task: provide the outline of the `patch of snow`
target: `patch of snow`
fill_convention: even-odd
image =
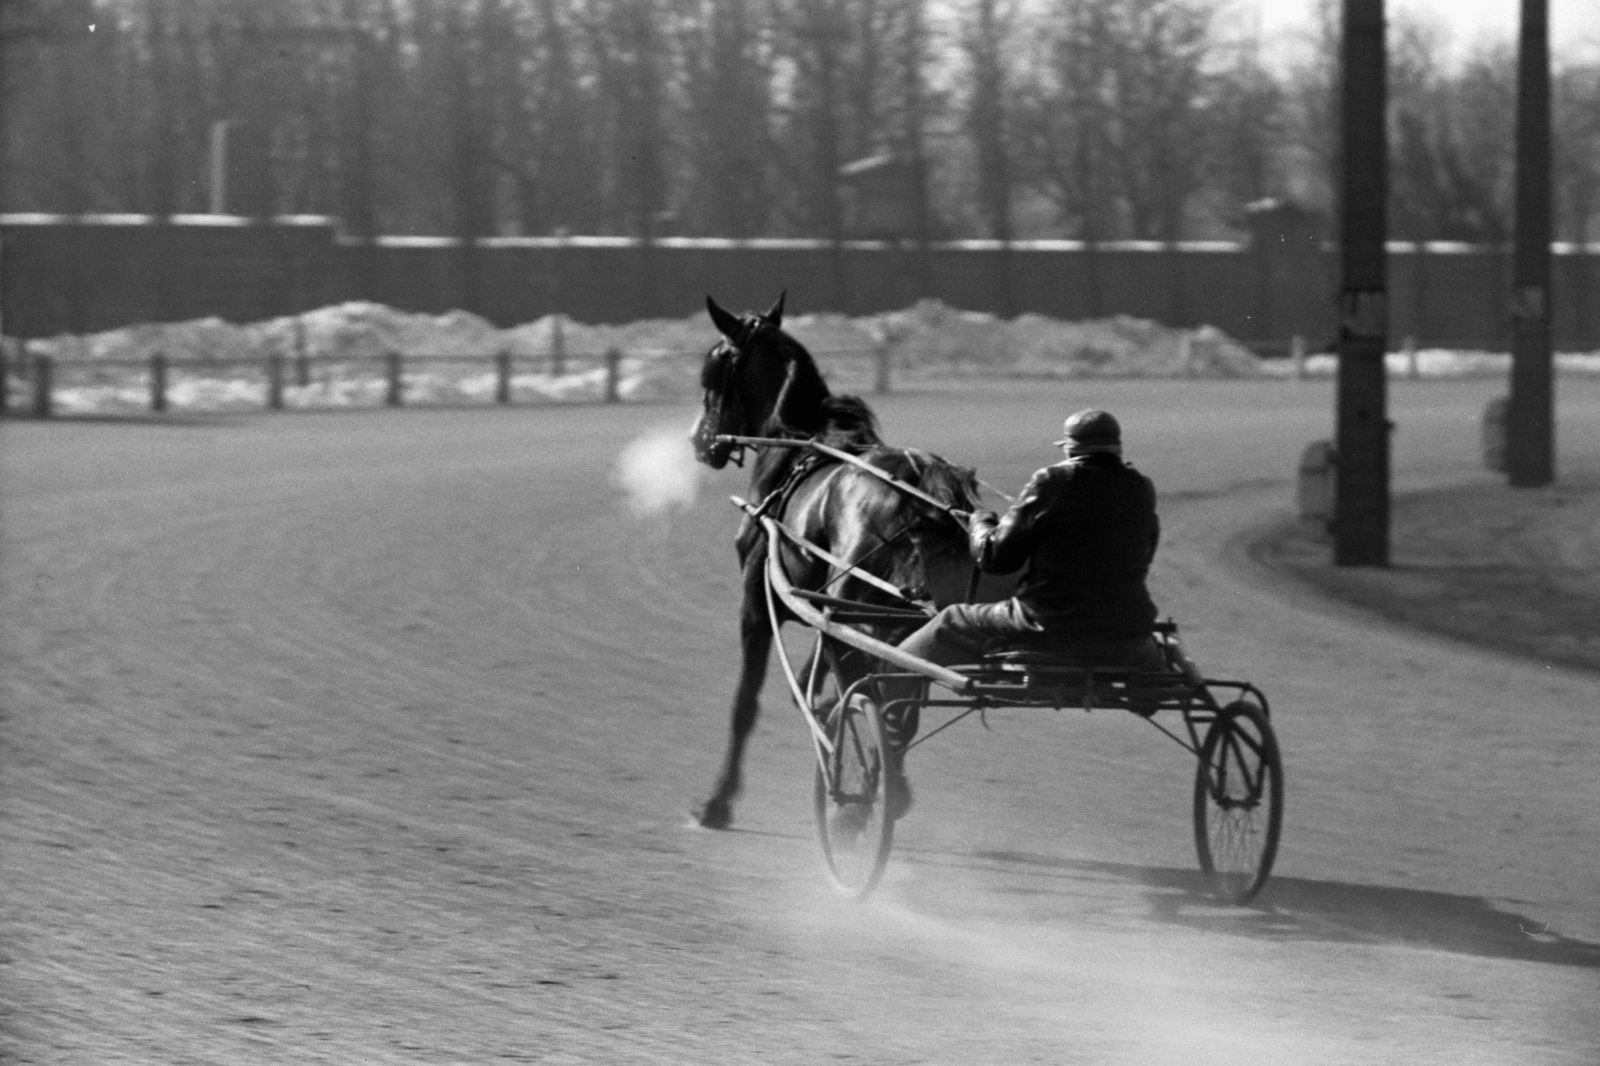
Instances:
[[[513,358],[510,389],[512,402],[597,401],[605,394],[607,352],[620,353],[619,395],[623,400],[682,401],[698,395],[698,365],[717,337],[704,313],[616,325],[587,325],[556,314],[505,329],[464,310],[437,315],[399,311],[373,302],[354,301],[241,326],[213,317],[178,323],[149,323],[83,336],[62,336],[28,341],[28,353],[56,358],[55,405],[64,413],[149,409],[148,359],[158,352],[170,358],[168,404],[171,409],[259,409],[267,404],[266,362],[274,356],[284,359],[284,405],[295,408],[381,405],[388,394],[381,359],[392,352],[404,356],[403,400],[408,403],[491,403],[498,383],[492,360],[503,352]],[[972,377],[1290,377],[1297,371],[1289,359],[1264,360],[1216,328],[1181,329],[1127,316],[1071,323],[1031,313],[1009,320],[926,300],[899,311],[855,317],[829,313],[791,315],[784,326],[812,352],[836,387],[855,390],[871,385],[877,352],[886,350],[896,380]],[[1510,357],[1503,353],[1427,349],[1387,356],[1390,376],[1438,379],[1507,374]],[[19,341],[0,337],[0,349],[14,366],[8,401],[15,410],[30,403]],[[1599,352],[1556,357],[1562,373],[1600,374]],[[1298,371],[1308,378],[1335,375],[1337,358],[1320,352],[1304,359]],[[297,383],[304,366],[309,384]]]
[[[1385,354],[1386,375],[1393,380],[1410,378],[1436,380],[1508,376],[1511,365],[1510,353],[1430,348],[1413,352],[1392,352]],[[1579,375],[1600,374],[1600,352],[1592,353],[1556,353],[1553,358],[1557,373]],[[1307,378],[1332,377],[1337,374],[1338,360],[1334,354],[1324,352],[1306,356],[1300,372]],[[1269,376],[1290,378],[1295,372],[1290,359],[1264,361],[1262,371]]]

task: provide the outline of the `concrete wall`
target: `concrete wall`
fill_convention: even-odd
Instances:
[[[19,337],[95,331],[145,321],[172,321],[213,315],[241,323],[359,298],[416,311],[472,310],[503,326],[525,322],[557,309],[589,323],[697,313],[707,292],[729,307],[762,307],[787,288],[793,312],[828,310],[861,313],[905,307],[926,294],[961,308],[1007,314],[1034,312],[1066,319],[1125,314],[1183,325],[1213,324],[1239,339],[1271,348],[1300,333],[1314,349],[1332,341],[1336,260],[1325,248],[1270,252],[1224,242],[1188,243],[1176,249],[1128,241],[1089,250],[1076,242],[1025,242],[1004,250],[990,242],[943,243],[921,254],[914,248],[862,241],[838,248],[816,241],[673,239],[648,248],[623,238],[495,239],[467,249],[449,240],[388,238],[367,245],[341,239],[333,221],[317,218],[280,219],[266,224],[196,215],[162,222],[136,216],[101,216],[88,219],[0,215],[0,305],[5,333]],[[1421,344],[1504,349],[1510,340],[1507,304],[1509,253],[1480,247],[1396,244],[1390,253],[1391,335],[1396,345],[1409,335]],[[1600,350],[1600,245],[1584,251],[1557,249],[1553,298],[1556,346],[1569,350]]]

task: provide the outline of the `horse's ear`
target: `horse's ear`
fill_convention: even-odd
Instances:
[[[786,297],[786,290],[784,290],[775,303],[763,316],[773,327],[781,327],[784,305]]]
[[[742,326],[738,317],[719,306],[709,294],[706,299],[707,308],[714,325],[720,333],[731,340],[736,339],[741,331]]]

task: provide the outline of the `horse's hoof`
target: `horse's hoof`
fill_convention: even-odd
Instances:
[[[909,781],[903,770],[894,770],[887,783],[886,812],[891,821],[897,821],[905,817],[910,811],[914,803],[914,798]]]
[[[699,825],[704,828],[719,830],[730,828],[732,821],[731,804],[725,798],[717,797],[710,800],[701,808],[696,817]]]

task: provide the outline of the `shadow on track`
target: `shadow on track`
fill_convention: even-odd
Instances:
[[[1274,876],[1254,905],[1240,908],[1220,906],[1208,893],[1200,873],[1196,870],[1067,859],[1018,852],[973,852],[968,857],[994,869],[1058,877],[1066,881],[1115,880],[1143,886],[1152,920],[1185,927],[1267,940],[1384,944],[1420,947],[1481,957],[1600,969],[1600,944],[1563,936],[1546,923],[1496,907],[1490,899],[1415,889]],[[917,860],[946,865],[925,852]]]

